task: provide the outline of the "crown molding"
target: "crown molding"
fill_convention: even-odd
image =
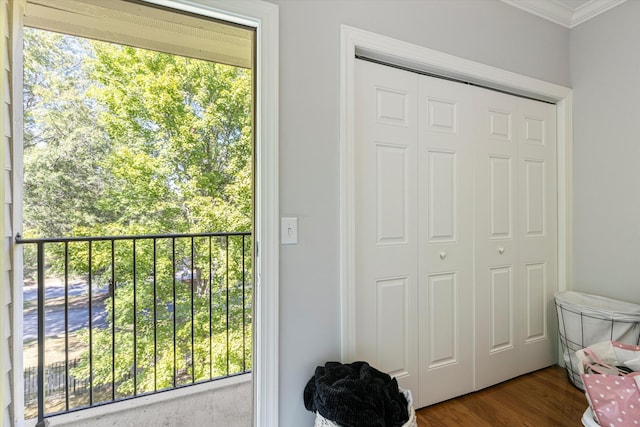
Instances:
[[[627,0],[591,0],[575,9],[574,9],[559,1],[553,0],[501,0],[505,3],[570,29],[626,1]]]
[[[573,16],[572,28],[592,18],[617,6],[628,0],[592,0],[576,10]]]

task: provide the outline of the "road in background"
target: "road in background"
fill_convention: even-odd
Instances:
[[[45,336],[51,337],[65,334],[65,313],[64,300],[65,292],[64,281],[48,280],[45,286]],[[70,301],[68,309],[68,315],[69,333],[89,326],[88,287],[86,283],[76,281],[69,284],[68,294]],[[23,297],[29,308],[25,309],[23,324],[23,341],[27,342],[37,338],[37,285],[23,287]],[[103,328],[107,326],[107,315],[104,305],[104,301],[108,290],[106,286],[101,288],[93,287],[92,292],[93,296],[92,309],[93,327]]]

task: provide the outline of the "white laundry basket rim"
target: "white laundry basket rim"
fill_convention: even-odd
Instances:
[[[609,298],[601,296],[573,291],[565,291],[555,293],[555,298],[556,304],[566,308],[571,308],[580,313],[590,315],[604,315],[608,319],[635,322],[640,318],[640,305],[624,301]]]
[[[413,400],[412,395],[410,390],[398,389],[406,397],[407,403],[409,418],[407,422],[401,426],[403,427],[417,427],[417,420],[413,404]],[[331,420],[327,419],[317,412],[316,413],[314,427],[341,427],[340,425]]]

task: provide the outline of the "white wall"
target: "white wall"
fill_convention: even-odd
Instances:
[[[573,29],[570,35],[570,58],[571,82],[574,90],[574,290],[640,303],[640,24],[640,2],[631,0]]]
[[[299,217],[299,244],[280,247],[280,427],[313,425],[313,416],[304,409],[301,392],[316,367],[328,360],[340,360],[339,232],[339,25],[345,24],[562,85],[569,85],[569,31],[496,0],[452,0],[394,1],[268,0],[280,6],[280,208],[282,216]]]

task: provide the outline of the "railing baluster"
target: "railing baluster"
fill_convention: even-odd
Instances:
[[[246,318],[245,290],[245,236],[242,236],[242,263],[241,261],[242,275],[242,372],[246,371],[246,326],[245,322]]]
[[[172,239],[172,271],[173,293],[173,359],[173,365],[174,369],[173,378],[173,387],[176,388],[177,384],[177,363],[176,346],[177,342],[176,337],[177,307],[176,302],[176,249],[175,247],[176,239],[174,236]]]
[[[154,347],[154,391],[157,391],[157,309],[156,305],[157,301],[157,241],[154,237],[153,242],[153,311],[154,327],[153,331]]]
[[[192,236],[190,240],[191,246],[191,260],[190,264],[191,270],[191,278],[190,282],[191,286],[191,366],[192,384],[196,382],[195,373],[195,347],[194,345],[195,339],[194,316],[195,318],[194,299],[195,283],[194,260],[194,237]]]
[[[38,242],[37,247],[37,278],[38,318],[38,369],[38,419],[36,427],[45,427],[44,416],[44,389],[45,385],[44,366],[45,312],[45,298],[44,253],[44,242]]]
[[[226,236],[225,254],[226,266],[226,374],[229,375],[230,368],[229,357],[229,302],[229,238],[230,237]]]
[[[93,241],[88,241],[88,303],[89,325],[89,383],[90,381],[89,390],[89,406],[93,405],[93,351],[92,334],[93,330],[92,291],[92,245]]]
[[[111,307],[112,317],[111,322],[112,360],[112,391],[111,389],[112,400],[115,400],[115,393],[116,389],[115,378],[115,372],[116,368],[115,361],[116,344],[115,331],[116,318],[115,303],[116,288],[115,273],[115,240],[111,240],[111,296],[110,294],[111,302]]]
[[[209,271],[208,289],[209,293],[209,363],[209,379],[213,378],[213,330],[212,326],[213,310],[213,305],[212,300],[213,296],[212,289],[213,268],[212,257],[212,237],[208,236],[209,263],[208,267]]]
[[[136,245],[136,239],[133,239],[133,246],[132,244],[133,253],[132,257],[133,267],[132,271],[133,275],[133,345],[133,393],[135,397],[137,394],[137,292],[136,288],[137,282],[137,272]]]
[[[69,350],[69,319],[68,314],[69,292],[68,269],[69,252],[68,251],[68,242],[64,242],[64,272],[65,300],[64,304],[65,310],[65,392],[65,405],[66,411],[69,411],[69,395],[68,390],[69,384],[69,368],[68,364],[69,356],[68,352]]]

